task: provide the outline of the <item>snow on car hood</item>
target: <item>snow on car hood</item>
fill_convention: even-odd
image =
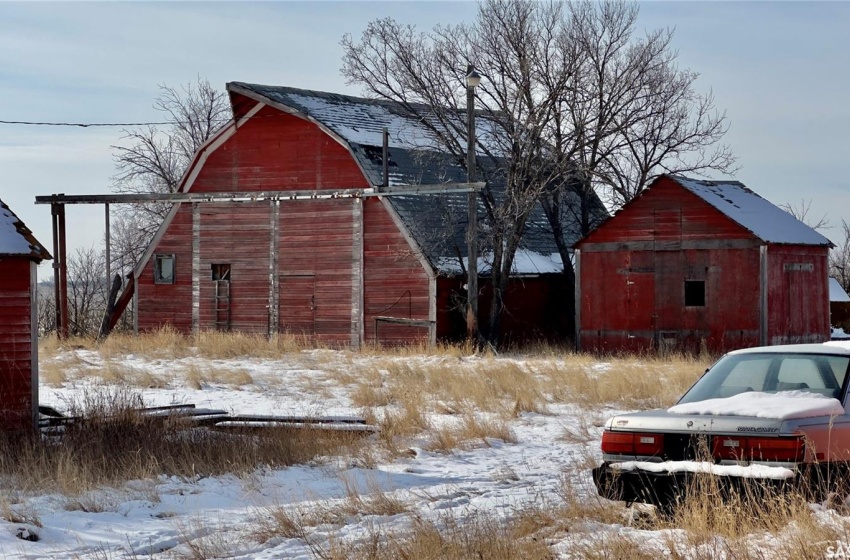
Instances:
[[[778,479],[786,479],[794,476],[794,471],[787,468],[762,465],[720,465],[712,463],[699,461],[677,461],[655,462],[630,461],[610,464],[611,468],[622,471],[631,471],[638,470],[657,473],[670,473],[683,472],[713,474],[719,476],[733,476],[745,478]]]
[[[837,399],[810,392],[796,390],[771,393],[750,391],[725,398],[718,398],[676,405],[668,409],[668,413],[679,414],[729,416],[739,416],[776,419],[780,420],[839,415],[844,414],[844,408]]]

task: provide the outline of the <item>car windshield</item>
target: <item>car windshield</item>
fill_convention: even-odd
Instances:
[[[839,398],[846,378],[850,357],[819,354],[782,353],[729,354],[720,360],[681,398],[680,403],[696,402],[714,398],[723,398],[750,391],[771,392],[798,390],[821,394],[830,397]]]

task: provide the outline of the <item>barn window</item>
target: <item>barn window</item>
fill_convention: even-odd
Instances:
[[[174,271],[175,255],[156,255],[154,261],[154,282],[158,284],[174,284]]]
[[[211,279],[214,281],[230,281],[231,265],[229,264],[211,264]]]
[[[685,298],[685,306],[690,307],[705,307],[705,281],[701,280],[685,280],[684,284]]]

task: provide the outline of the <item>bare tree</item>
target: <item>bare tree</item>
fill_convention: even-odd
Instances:
[[[813,218],[810,214],[812,199],[801,199],[799,206],[790,203],[780,204],[780,207],[797,219],[813,229],[818,230],[828,229],[832,227],[830,224],[826,214],[824,214],[819,218]]]
[[[492,260],[492,293],[489,340],[496,340],[510,271],[528,218],[535,204],[541,200],[554,226],[569,212],[585,234],[595,226],[592,202],[599,187],[606,189],[615,204],[631,199],[653,175],[661,172],[730,170],[735,161],[727,147],[712,148],[726,131],[726,115],[716,113],[711,97],[694,92],[695,73],[677,68],[676,53],[670,49],[672,31],[655,31],[639,37],[636,31],[637,6],[623,2],[583,3],[484,0],[473,23],[438,27],[424,33],[388,18],[370,22],[359,40],[343,36],[343,75],[375,97],[396,101],[413,114],[422,115],[421,103],[430,107],[422,120],[437,144],[461,165],[465,165],[464,76],[472,63],[484,79],[476,91],[476,107],[480,115],[478,176],[506,187],[500,192],[488,187],[481,195],[486,214]],[[569,249],[561,238],[559,245],[568,278],[573,280]]]
[[[107,284],[103,275],[104,265],[104,254],[92,248],[84,249],[80,248],[68,261],[68,309],[70,334],[77,336],[87,336],[97,334],[105,309]]]
[[[78,249],[68,260],[67,284],[68,288],[68,311],[69,331],[72,336],[93,336],[97,334],[106,307],[107,287],[103,274],[104,266],[104,254],[92,247]],[[52,280],[38,284],[38,326],[39,334],[44,335],[56,330],[54,285]]]
[[[178,88],[161,85],[153,106],[164,116],[164,121],[170,123],[162,128],[153,125],[125,131],[124,145],[113,146],[116,171],[113,181],[113,189],[119,193],[172,193],[176,191],[184,174],[198,149],[230,119],[230,112],[226,94],[217,90],[206,80],[199,77],[195,83],[188,83]],[[170,208],[168,203],[148,203],[118,207],[113,227],[117,247],[113,254],[120,263],[131,266],[147,245]]]
[[[841,232],[843,237],[842,242],[831,250],[829,256],[829,275],[836,278],[846,292],[850,293],[850,224],[846,220],[842,220],[841,227]]]

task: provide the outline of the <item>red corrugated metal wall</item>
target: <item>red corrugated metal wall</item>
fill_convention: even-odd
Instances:
[[[32,429],[33,423],[32,346],[33,339],[31,305],[31,261],[27,258],[0,258],[0,425],[3,431]]]
[[[716,351],[759,344],[759,240],[713,207],[669,179],[665,178],[580,242],[580,324],[582,349],[608,351],[622,350],[637,351],[666,345],[696,350],[703,344]],[[704,283],[705,305],[685,305],[685,280]]]
[[[830,339],[828,276],[828,251],[827,247],[782,245],[769,245],[768,250],[768,340],[770,344],[821,342]]]

